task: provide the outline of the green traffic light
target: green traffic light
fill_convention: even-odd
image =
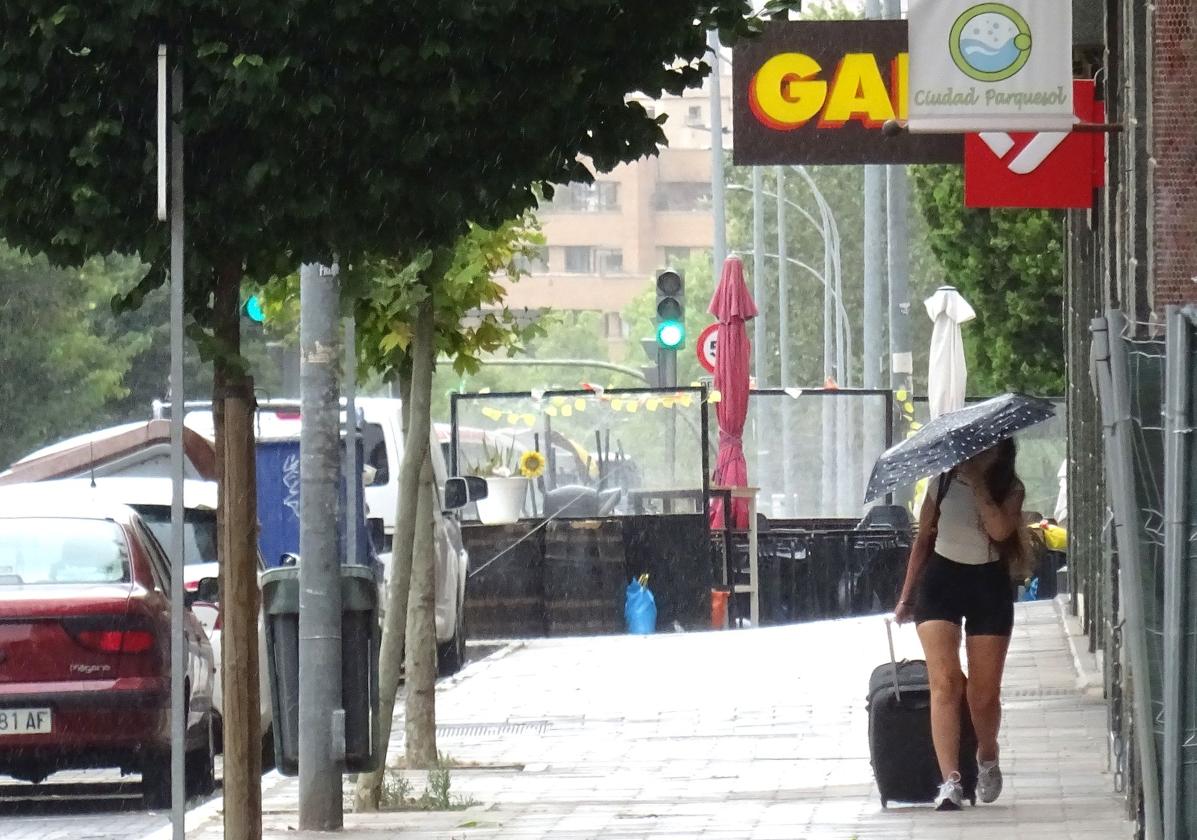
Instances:
[[[255,295],[248,298],[244,305],[244,311],[248,318],[256,323],[263,324],[266,318],[260,299]]]
[[[674,320],[663,320],[658,324],[656,334],[657,342],[663,349],[675,350],[683,345],[685,338],[685,327],[681,322]]]

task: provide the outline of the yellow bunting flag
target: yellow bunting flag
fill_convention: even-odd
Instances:
[[[563,405],[561,408],[561,417],[568,417],[572,416],[573,412],[572,406],[568,405]]]
[[[556,417],[558,414],[558,409],[552,406],[549,406],[544,409],[546,415],[550,417]]]
[[[636,413],[638,410],[640,405],[639,401],[634,400],[627,403],[627,409],[629,413]]]
[[[722,396],[720,391],[716,390],[712,390],[709,394],[708,401],[713,404],[721,402]]]
[[[907,390],[903,388],[896,391],[895,398],[900,402],[906,402],[908,399],[908,395]]]
[[[481,411],[482,414],[489,419],[496,421],[500,420],[502,416],[502,412],[498,409],[491,407],[484,407]]]
[[[525,425],[529,428],[534,427],[536,420],[535,416],[532,414],[522,414],[522,419]]]
[[[587,406],[587,402],[585,398],[580,397],[575,400],[574,405],[575,410],[580,411],[585,411]]]
[[[512,413],[508,413],[506,419],[508,424],[512,425],[516,424],[519,420],[519,415]]]
[[[616,398],[612,399],[610,404],[612,409],[616,411],[622,410],[624,406],[624,400]]]
[[[656,411],[660,404],[659,400],[655,398],[651,398],[646,400],[645,407],[649,412]]]

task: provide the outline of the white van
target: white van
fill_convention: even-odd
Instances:
[[[399,400],[394,398],[358,398],[356,404],[362,418],[361,433],[364,470],[370,479],[364,490],[368,528],[385,572],[389,576],[391,544],[395,528],[399,474],[404,448]],[[443,487],[449,477],[442,448],[434,429],[430,436],[431,457],[438,502],[436,520],[436,598],[435,617],[439,667],[442,674],[453,673],[464,664],[466,638],[463,607],[469,559],[462,540],[458,514],[444,509]],[[258,403],[255,424],[257,440],[297,439],[301,429],[300,402],[296,400],[264,400]],[[187,427],[210,439],[215,438],[211,406],[197,404],[186,409],[184,422]],[[155,417],[163,416],[167,407],[155,403]]]

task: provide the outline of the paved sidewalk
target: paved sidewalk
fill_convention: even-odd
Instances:
[[[995,840],[1023,836],[1061,840],[1128,840],[1133,833],[1106,769],[1104,702],[1077,689],[1077,675],[1055,604],[1020,604],[1005,686],[1003,757],[1007,788],[998,803],[943,815],[923,806],[880,808],[868,761],[864,697],[869,671],[888,657],[879,617],[736,632],[536,641],[513,646],[469,667],[439,691],[440,748],[455,760],[479,765],[452,770],[454,791],[481,803],[463,811],[436,813],[347,814],[344,837],[363,840],[386,837],[519,840],[603,838],[723,838],[741,840],[874,840]],[[265,784],[266,837],[296,840],[323,835],[296,832],[296,781],[272,775]],[[205,840],[221,838],[218,808],[210,807],[208,821],[189,830],[188,837]],[[899,630],[899,656],[920,656],[913,629]],[[422,774],[409,774],[421,790]]]

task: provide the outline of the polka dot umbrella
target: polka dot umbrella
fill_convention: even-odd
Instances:
[[[944,414],[932,420],[911,437],[890,448],[879,457],[873,469],[864,499],[866,503],[882,496],[898,487],[913,485],[920,479],[943,473],[1020,431],[1055,416],[1055,408],[1050,402],[1032,397],[1009,393]]]

